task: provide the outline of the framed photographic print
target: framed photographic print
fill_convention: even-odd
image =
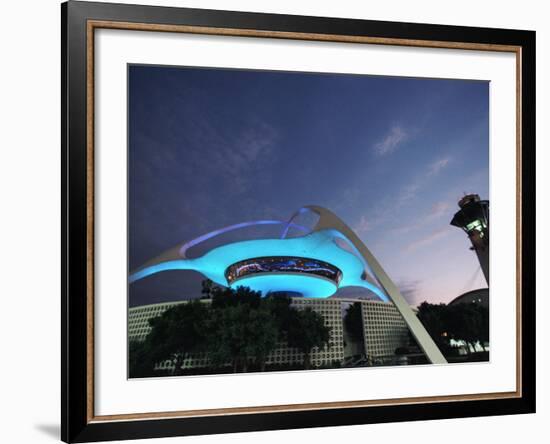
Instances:
[[[535,412],[535,32],[524,31],[68,1],[62,5],[62,191],[63,195],[62,334],[62,438],[66,443]]]

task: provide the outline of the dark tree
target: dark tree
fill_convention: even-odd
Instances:
[[[276,320],[266,304],[264,304],[258,308],[250,310],[247,328],[250,332],[249,340],[246,349],[247,360],[245,362],[245,366],[250,360],[258,365],[261,371],[265,371],[265,367],[267,356],[276,348],[279,337],[279,332]]]
[[[485,343],[489,341],[489,309],[486,307],[478,306],[479,313],[481,317],[479,336],[480,343],[484,351],[485,349]]]
[[[158,317],[150,319],[149,323],[152,328],[145,341],[145,345],[150,352],[151,358],[156,363],[168,360],[172,361],[174,365],[173,375],[181,374],[181,367],[188,354],[205,351],[207,342],[210,311],[205,303],[195,300],[186,303],[177,305],[167,310]]]
[[[243,365],[246,358],[247,334],[246,325],[248,320],[250,307],[244,305],[226,305],[213,309],[209,341],[209,355],[213,364],[219,366],[231,361],[233,372],[238,372],[239,366]]]
[[[154,363],[151,357],[151,352],[144,341],[130,341],[128,353],[129,355],[129,377],[132,378],[149,377],[154,376]]]
[[[201,299],[211,299],[214,295],[215,294],[220,291],[220,287],[219,287],[213,283],[213,281],[209,279],[206,279],[201,282],[201,295],[202,293]]]
[[[236,289],[228,288],[221,288],[213,293],[212,302],[212,308],[217,309],[240,305],[246,305],[255,308],[259,308],[261,301],[261,293],[250,289],[250,288],[241,286]]]
[[[449,348],[449,339],[462,340],[467,343],[467,352],[470,353],[470,345],[473,347],[478,340],[484,349],[483,343],[489,341],[489,312],[487,308],[477,304],[469,303],[463,303],[455,305],[450,305],[440,304],[436,305],[425,302],[419,306],[418,316],[428,332],[446,355],[453,351]]]
[[[279,294],[277,295],[269,296],[262,300],[262,302],[269,310],[276,324],[279,334],[279,342],[288,342],[288,334],[293,314],[295,310],[291,305],[291,298],[285,294]]]
[[[443,304],[431,304],[424,301],[418,308],[417,316],[437,345],[443,348],[446,348],[448,344],[448,320],[445,318],[448,310],[447,305]]]
[[[470,344],[475,351],[475,344],[478,340],[480,343],[483,341],[482,337],[485,336],[484,327],[484,322],[483,308],[476,304],[471,304],[463,303],[460,304],[448,306],[447,310],[447,321],[449,332],[452,338],[458,340],[462,340],[466,342],[468,346],[466,351],[470,352]],[[488,311],[487,316],[488,319]]]
[[[346,313],[344,319],[344,325],[352,340],[358,342],[363,342],[363,329],[362,312],[361,303],[355,302],[347,308]]]
[[[132,377],[154,374],[154,365],[169,360],[174,364],[173,375],[181,374],[184,361],[192,354],[206,352],[213,367],[231,365],[234,372],[241,371],[246,372],[252,364],[264,372],[268,355],[281,343],[299,349],[304,355],[304,367],[309,369],[311,350],[315,347],[322,349],[329,343],[330,328],[325,325],[323,316],[307,308],[301,312],[291,306],[291,298],[283,294],[273,295],[263,298],[260,293],[245,287],[235,289],[216,287],[209,281],[204,281],[202,295],[211,299],[211,304],[196,300],[177,305],[169,309],[159,316],[148,321],[152,329],[144,342],[132,344],[130,352],[130,373]]]
[[[241,370],[246,372],[250,363],[257,363],[261,369],[265,369],[265,361],[268,355],[276,347],[279,336],[277,321],[270,308],[269,304],[261,299],[261,294],[246,287],[239,287],[235,290],[225,289],[215,294],[212,303],[212,318],[210,331],[210,352],[213,363],[219,365],[231,362],[234,372]]]
[[[309,369],[311,364],[310,359],[311,352],[314,347],[321,349],[328,345],[330,337],[330,328],[325,325],[323,316],[309,308],[302,310],[295,310],[291,319],[288,337],[288,345],[301,351],[304,355],[304,368]]]

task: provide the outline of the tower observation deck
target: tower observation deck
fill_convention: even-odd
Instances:
[[[458,203],[460,209],[454,216],[450,224],[464,230],[471,242],[471,250],[475,251],[485,278],[489,286],[489,201],[480,199],[479,195],[475,194],[469,194],[462,197]]]

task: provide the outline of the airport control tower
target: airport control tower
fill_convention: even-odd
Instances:
[[[478,259],[488,285],[489,285],[489,200],[481,200],[478,194],[467,194],[458,203],[460,209],[454,216],[450,224],[464,230],[467,234],[472,244],[471,249],[476,252]]]

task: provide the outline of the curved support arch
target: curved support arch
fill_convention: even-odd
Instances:
[[[303,230],[307,232],[311,232],[311,230],[292,223],[293,220],[298,216],[308,211],[312,211],[307,207],[302,207],[292,215],[286,223],[282,233],[281,235],[281,239],[285,239],[288,235],[288,231],[293,227],[299,227],[303,229]]]
[[[322,207],[316,206],[304,206],[309,210],[314,212],[319,215],[319,219],[313,231],[330,230],[334,230],[346,237],[366,263],[375,278],[399,311],[413,335],[431,363],[438,364],[448,363],[433,340],[401,294],[399,290],[370,251],[354,232],[343,221],[330,211]]]
[[[307,212],[317,214],[320,218],[312,231],[320,231],[327,228],[320,225],[322,214],[322,212],[330,213],[342,223],[345,225],[337,216],[322,207],[310,206],[304,206],[294,213],[289,219],[281,237],[281,238],[285,238],[290,228],[294,225],[292,222],[296,217]],[[335,238],[338,238],[345,242],[354,252],[357,257],[363,262],[364,266],[370,274],[374,276],[374,274],[369,264],[353,242],[342,232],[340,230],[329,228]],[[362,277],[354,279],[354,286],[366,288],[378,296],[383,302],[387,302],[391,301],[381,288],[373,284],[366,279]],[[347,228],[352,233],[353,233],[351,229]]]
[[[259,220],[257,221],[249,221],[228,226],[205,234],[183,244],[179,249],[179,253],[182,258],[186,258],[186,251],[192,247],[217,236],[226,233],[251,226],[260,225],[281,225],[286,223],[278,220]],[[288,222],[285,226],[286,232],[291,226],[305,232],[309,231],[308,229],[299,225]]]
[[[164,252],[160,255],[148,261],[140,267],[130,273],[129,282],[131,283],[150,275],[163,271],[182,269],[196,269],[194,268],[182,268],[182,264],[177,261],[183,260],[190,261],[186,254],[189,249],[206,241],[217,236],[233,231],[251,226],[260,225],[284,225],[287,227],[291,226],[305,232],[310,231],[306,228],[299,225],[277,220],[258,220],[256,221],[249,221],[231,225],[205,234],[186,242],[179,244]]]

